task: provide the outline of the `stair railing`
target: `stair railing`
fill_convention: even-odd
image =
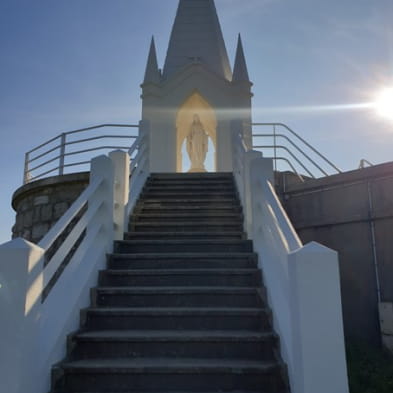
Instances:
[[[19,238],[0,246],[0,313],[1,317],[0,330],[0,371],[1,389],[8,393],[47,393],[50,389],[51,367],[65,357],[66,351],[63,338],[79,327],[80,310],[90,305],[90,288],[96,284],[98,271],[105,267],[107,253],[112,252],[117,227],[122,229],[125,209],[128,199],[128,173],[124,168],[129,168],[128,153],[116,151],[106,156],[97,157],[91,161],[90,184],[64,215],[37,245],[28,242]]]
[[[147,179],[150,173],[150,162],[149,158],[150,154],[149,131],[150,133],[149,124],[147,121],[140,121],[140,134],[138,138],[134,143],[129,152],[131,157],[130,174],[130,185],[128,199],[128,203],[125,210],[125,222],[128,223],[128,219],[137,201]],[[125,227],[123,231],[127,231],[127,227]]]
[[[61,133],[57,136],[39,145],[25,154],[25,159],[23,181],[24,184],[53,175],[64,175],[67,169],[79,167],[83,168],[89,165],[91,160],[98,151],[102,151],[107,152],[118,149],[127,151],[133,140],[137,139],[137,135],[130,135],[130,129],[138,129],[140,125],[118,124],[103,124],[94,126]],[[90,135],[87,137],[80,137],[86,133]],[[124,134],[119,132],[123,129],[127,131]],[[100,133],[104,129],[105,134]]]
[[[359,164],[358,169],[364,169],[364,168],[373,166],[373,165],[369,160],[365,159],[361,159]]]
[[[244,227],[251,239],[252,235],[252,216],[250,186],[250,179],[248,175],[250,168],[250,164],[253,159],[262,157],[261,153],[248,148],[243,138],[242,133],[233,128],[232,138],[233,158],[233,171],[236,184],[240,199],[244,212]]]
[[[265,156],[272,156],[275,170],[278,170],[278,162],[284,162],[289,166],[290,170],[294,173],[303,181],[302,174],[313,178],[317,178],[323,176],[328,176],[331,174],[341,173],[341,170],[326,157],[303,138],[289,127],[282,123],[252,123],[252,127],[260,127],[269,128],[272,132],[262,133],[253,132],[253,148],[263,152]],[[266,142],[271,140],[271,143]]]
[[[348,386],[343,329],[338,257],[336,252],[314,242],[303,246],[276,194],[273,185],[273,158],[262,158],[261,153],[246,149],[246,144],[242,142],[243,133],[233,132],[233,169],[245,213],[245,223],[249,238],[253,239],[254,249],[258,254],[258,263],[263,272],[264,281],[267,291],[269,304],[272,309],[274,327],[280,338],[281,354],[288,367],[289,380],[292,393],[329,393],[333,392],[348,393]]]

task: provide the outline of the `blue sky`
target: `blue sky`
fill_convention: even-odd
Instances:
[[[159,62],[162,67],[178,0],[0,0],[0,172],[2,180],[0,188],[0,243],[9,239],[14,217],[10,204],[13,191],[21,185],[24,152],[63,131],[106,122],[137,123],[140,118],[140,91],[151,34],[155,36]],[[230,58],[233,64],[237,35],[241,31],[251,79],[254,83],[254,120],[263,122],[278,121],[286,123],[308,140],[344,170],[356,169],[361,157],[379,163],[393,160],[393,124],[375,115],[372,109],[349,109],[347,105],[370,102],[380,88],[393,83],[393,0],[215,0]],[[331,105],[339,106],[333,110],[324,108]]]

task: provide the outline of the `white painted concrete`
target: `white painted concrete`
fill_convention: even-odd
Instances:
[[[106,266],[106,254],[112,251],[114,234],[113,196],[119,192],[114,190],[114,166],[111,159],[103,155],[92,160],[90,185],[77,201],[59,221],[55,229],[64,228],[74,215],[88,202],[88,209],[67,237],[52,259],[44,266],[44,255],[59,233],[51,230],[42,241],[46,248],[38,247],[21,239],[17,239],[0,246],[0,314],[2,318],[0,326],[0,369],[1,391],[9,393],[46,393],[50,390],[51,368],[66,356],[66,336],[79,328],[80,310],[90,305],[90,288],[96,284],[98,271]],[[57,269],[52,268],[66,256],[85,227],[86,236],[46,298],[42,298],[46,284],[50,282]],[[117,163],[121,162],[125,172],[126,156],[117,152],[111,155]],[[128,194],[128,190],[123,190],[122,195]]]
[[[349,393],[343,329],[341,295],[338,256],[336,252],[312,241],[300,249],[290,253],[288,262],[289,272],[289,286],[293,352],[291,372],[292,389],[293,393],[329,393],[334,392]]]
[[[379,315],[381,331],[382,341],[386,349],[393,353],[393,303],[389,302],[379,302]]]
[[[29,290],[31,298],[37,298],[37,291],[40,295],[42,288],[42,279],[40,274],[43,268],[43,258],[44,250],[23,239],[18,238],[0,246],[0,365],[0,390],[5,393],[22,393],[23,372],[27,363],[32,360],[32,340],[35,325],[40,322],[33,319],[31,313],[26,314],[26,306],[31,309],[30,299],[25,296]],[[31,288],[35,281],[34,290]]]
[[[189,129],[190,123],[177,128],[179,112],[186,102],[197,93],[213,112],[212,121],[203,118],[198,105],[193,108],[187,107],[191,114],[197,113],[205,126],[213,124],[215,129],[209,133],[216,147],[216,172],[232,172],[232,138],[231,121],[236,120],[241,124],[251,124],[251,82],[243,80],[248,74],[241,45],[239,47],[237,59],[238,69],[238,78],[233,82],[225,47],[213,0],[194,1],[182,0],[179,7],[180,12],[176,18],[161,82],[149,82],[142,85],[143,95],[142,119],[150,124],[149,134],[150,146],[149,158],[150,164],[150,172],[173,172],[180,171],[181,164],[181,143],[185,129]],[[251,146],[251,126],[244,127],[245,138]],[[155,67],[154,57],[150,49],[148,68]],[[191,14],[194,23],[188,23]],[[194,15],[195,9],[199,10],[197,15]]]
[[[254,243],[254,250],[258,253],[259,265],[263,272],[265,285],[267,289],[269,304],[273,312],[274,327],[281,340],[281,354],[288,367],[290,375],[293,364],[292,353],[292,325],[289,302],[290,297],[288,271],[288,253],[303,246],[282,208],[271,184],[267,179],[272,177],[272,163],[265,160],[256,159],[250,163],[250,179],[252,215],[252,236]]]
[[[260,266],[263,272],[265,285],[267,289],[269,305],[272,307],[274,327],[280,337],[282,358],[287,363],[292,393],[348,393],[348,384],[343,329],[340,282],[337,253],[314,242],[303,246],[288,218],[273,188],[273,165],[271,159],[265,159],[251,152],[243,141],[233,149],[235,165],[234,169],[235,179],[243,188],[240,192],[245,209],[247,229],[252,231],[248,236],[254,240],[254,250],[258,253]]]
[[[221,29],[216,10],[213,0],[180,0],[178,9],[172,31],[162,76],[167,79],[174,75],[187,65],[194,62],[200,62],[205,64],[211,71],[224,78],[230,81],[232,78],[232,73]]]
[[[122,240],[124,236],[124,232],[127,230],[128,220],[125,213],[128,202],[129,194],[130,161],[129,155],[121,150],[109,153],[109,156],[112,161],[114,168],[114,234],[114,240]]]
[[[132,147],[131,150],[138,149],[138,153],[135,158],[131,160],[130,172],[131,176],[129,186],[129,191],[128,202],[125,209],[125,225],[127,225],[129,217],[137,201],[145,183],[150,173],[150,122],[146,120],[140,122],[140,134],[138,139]]]

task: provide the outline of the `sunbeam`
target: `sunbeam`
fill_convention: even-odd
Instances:
[[[375,109],[378,114],[383,117],[393,121],[393,87],[388,87],[390,88],[386,88],[382,89],[378,95],[374,104]]]

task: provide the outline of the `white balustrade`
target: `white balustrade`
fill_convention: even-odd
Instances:
[[[149,158],[150,154],[149,131],[149,123],[146,121],[141,121],[139,127],[140,131],[140,135],[133,145],[130,150],[135,151],[138,147],[138,153],[132,161],[131,159],[130,171],[131,175],[128,202],[125,211],[126,216],[129,217],[137,201],[145,183],[150,173],[150,162]]]
[[[244,208],[245,222],[249,238],[253,239],[254,249],[258,254],[259,265],[263,272],[264,280],[268,295],[268,303],[272,309],[274,327],[281,339],[281,354],[287,365],[292,393],[348,393],[348,384],[344,342],[338,256],[336,252],[314,242],[303,246],[283,208],[275,192],[273,185],[273,159],[264,158],[256,152],[247,149],[242,140],[242,133],[233,131],[233,158],[234,174]]]
[[[89,306],[89,289],[96,284],[98,271],[105,267],[107,253],[112,251],[113,240],[121,239],[128,222],[128,217],[137,200],[149,173],[149,123],[140,123],[141,134],[130,149],[130,153],[138,152],[130,164],[128,154],[120,151],[112,152],[109,157],[101,156],[92,160],[90,185],[37,246],[19,238],[0,246],[0,377],[2,391],[9,393],[46,393],[50,388],[51,366],[63,359],[66,353],[65,337],[79,327],[79,309]],[[268,301],[273,310],[274,328],[280,336],[283,360],[287,363],[292,393],[348,393],[342,321],[338,258],[335,252],[316,243],[303,246],[291,224],[273,188],[273,159],[262,158],[260,153],[248,149],[240,134],[233,133],[233,171],[245,213],[245,224],[258,256],[268,294]],[[61,244],[57,244],[61,235]]]
[[[128,153],[115,151],[106,156],[99,156],[91,161],[90,184],[70,208],[39,243],[35,245],[22,239],[16,239],[0,246],[0,371],[1,391],[9,393],[47,393],[50,389],[52,366],[62,360],[66,354],[66,336],[79,328],[80,310],[90,305],[90,288],[97,284],[98,271],[106,267],[106,254],[113,251],[113,240],[121,240],[128,221],[126,214],[129,194],[129,175],[130,165]],[[140,152],[133,175],[139,175],[137,182],[140,192],[142,180],[147,178],[148,168],[145,157],[146,147],[142,150],[143,140],[139,139],[136,149]],[[134,191],[133,196],[137,199],[138,193]]]

